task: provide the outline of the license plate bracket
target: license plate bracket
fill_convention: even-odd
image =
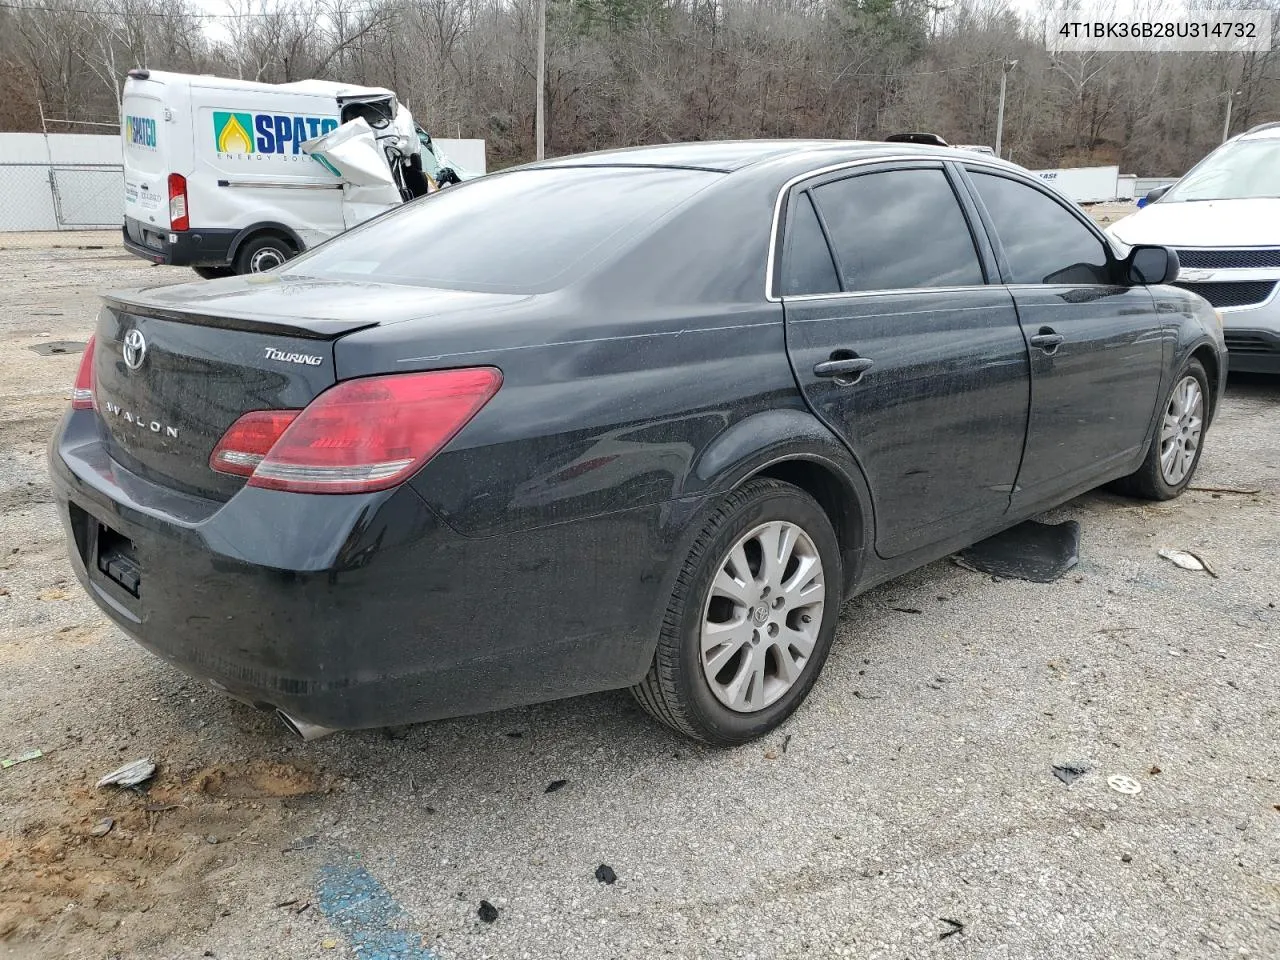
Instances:
[[[141,580],[141,568],[137,560],[135,545],[131,540],[99,521],[96,540],[96,567],[103,575],[135,598],[140,596]]]

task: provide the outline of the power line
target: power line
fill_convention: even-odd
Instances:
[[[267,12],[215,13],[191,11],[171,12],[139,10],[122,10],[110,8],[86,9],[29,4],[0,2],[0,9],[36,12],[77,14],[87,16],[146,17],[161,19],[170,19],[178,17],[186,17],[194,19],[222,19],[237,20],[272,17],[290,13],[307,12],[294,10]],[[391,5],[387,3],[368,7],[359,7],[344,9],[343,13],[367,14],[380,11]]]

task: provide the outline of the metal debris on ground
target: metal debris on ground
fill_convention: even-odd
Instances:
[[[147,757],[127,764],[108,774],[99,780],[96,785],[99,788],[110,786],[132,787],[141,784],[153,776],[156,771],[156,763]]]
[[[289,846],[281,849],[283,853],[302,851],[311,849],[315,847],[319,840],[319,835],[307,835],[297,839]]]
[[[1054,775],[1064,784],[1069,785],[1088,771],[1087,765],[1080,763],[1071,763],[1069,764],[1053,765],[1051,768]]]
[[[1261,488],[1243,488],[1211,486],[1191,486],[1187,488],[1194,491],[1217,493],[1247,495],[1255,495],[1261,493]]]
[[[108,834],[114,826],[115,822],[113,818],[109,817],[102,817],[93,827],[90,831],[90,834],[95,837],[102,837]]]
[[[1139,794],[1142,790],[1142,785],[1132,778],[1122,775],[1113,775],[1107,778],[1108,784],[1113,791],[1130,796]]]
[[[613,885],[617,878],[614,870],[608,864],[600,864],[595,871],[595,878],[600,882],[607,885]]]
[[[940,917],[941,921],[949,925],[950,929],[943,932],[939,935],[939,940],[944,940],[958,934],[963,934],[965,927],[963,922],[948,918]]]
[[[1162,548],[1157,551],[1159,556],[1170,561],[1180,568],[1191,571],[1208,573],[1212,577],[1217,579],[1218,575],[1203,558],[1193,552],[1177,549]]]
[[[998,577],[1019,579],[1042,583],[1054,582],[1079,563],[1080,524],[1076,521],[1070,520],[1055,524],[1046,524],[1035,521],[1026,521],[962,550],[954,559],[956,564],[964,568]]]
[[[499,910],[487,900],[481,900],[479,906],[477,914],[482,922],[487,923],[491,923],[495,922],[499,914]]]
[[[0,760],[0,769],[7,769],[18,764],[38,759],[44,756],[43,752],[38,749],[34,749],[18,756],[11,758]]]

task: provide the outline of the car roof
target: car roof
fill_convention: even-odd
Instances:
[[[1240,140],[1273,139],[1280,138],[1280,122],[1270,122],[1257,125],[1238,137]]]
[[[646,166],[697,169],[728,173],[771,161],[811,159],[815,167],[864,158],[911,156],[924,156],[972,161],[980,157],[986,162],[995,162],[1013,169],[1022,168],[970,151],[907,143],[892,143],[877,141],[773,139],[678,143],[617,149],[562,157],[529,165],[533,167],[617,166]]]

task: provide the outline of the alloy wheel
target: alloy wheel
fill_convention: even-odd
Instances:
[[[1194,376],[1185,376],[1174,389],[1163,417],[1160,439],[1160,459],[1161,471],[1164,481],[1171,486],[1176,486],[1184,480],[1194,464],[1203,429],[1204,397],[1199,381]]]
[[[784,695],[800,678],[815,648],[822,623],[826,594],[821,556],[808,534],[798,525],[785,521],[770,521],[750,530],[735,543],[716,569],[703,614],[700,641],[701,660],[706,681],[717,700],[734,712],[751,713],[764,709]]]

